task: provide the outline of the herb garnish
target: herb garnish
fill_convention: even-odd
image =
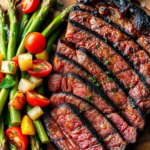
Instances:
[[[130,90],[133,86],[131,85],[129,85]]]
[[[0,88],[4,88],[4,89],[13,87],[15,84],[15,82],[11,76],[8,78],[3,78],[0,84]]]
[[[79,110],[79,113],[82,113],[82,110]]]
[[[37,94],[35,93],[33,93],[35,99],[36,97],[37,99]]]
[[[30,75],[28,74],[26,74],[25,78],[28,79],[29,79]]]
[[[108,71],[106,71],[105,74],[110,74],[110,72]]]
[[[91,96],[89,95],[88,95],[84,97],[88,100],[90,100]]]
[[[12,64],[8,64],[8,69],[11,73],[13,69],[13,68]]]
[[[40,63],[40,66],[43,67],[45,65],[42,63]]]
[[[108,77],[107,80],[109,82],[113,81],[112,80],[112,78]]]
[[[89,79],[94,83],[96,82],[96,80],[95,76],[93,76],[89,75]]]
[[[101,85],[98,83],[94,83],[95,86],[98,87]]]
[[[109,60],[106,60],[105,63],[105,65],[108,65],[109,64]]]
[[[34,70],[35,74],[37,72],[39,72],[39,68],[37,67],[35,67]]]
[[[62,7],[64,4],[63,2],[58,2],[58,5]]]

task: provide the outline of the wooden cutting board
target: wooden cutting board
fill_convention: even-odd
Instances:
[[[134,149],[133,147],[132,150],[150,150],[150,120],[148,120],[146,124],[146,126],[144,132],[140,133],[139,138],[138,136],[138,140]],[[68,6],[76,4],[76,0],[57,0],[59,3],[60,1],[64,3],[64,5],[65,6],[61,7],[57,5],[56,10],[61,10]],[[140,1],[144,1],[146,2],[146,6],[147,10],[146,11],[150,14],[150,11],[149,12],[148,9],[150,10],[150,4],[150,0],[137,0]],[[19,5],[17,9],[17,10],[18,19],[20,22],[22,14],[20,10],[20,9]],[[2,0],[0,3],[5,9],[5,10],[7,9],[6,4],[6,0]],[[49,144],[46,146],[46,150],[52,150],[52,149]]]

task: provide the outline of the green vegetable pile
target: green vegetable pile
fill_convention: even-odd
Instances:
[[[7,0],[8,13],[10,25],[10,31],[8,31],[8,27],[6,23],[5,13],[2,7],[0,5],[0,53],[2,53],[5,60],[11,61],[14,56],[21,54],[26,52],[25,45],[25,38],[29,33],[34,32],[41,31],[41,27],[46,17],[50,12],[51,8],[53,8],[56,3],[56,0],[42,0],[40,6],[34,13],[30,14],[23,14],[23,17],[19,26],[16,15],[16,9],[15,4],[13,0]],[[4,126],[6,127],[5,122],[7,123],[7,127],[10,127],[14,125],[17,126],[21,124],[21,112],[13,107],[8,105],[8,99],[10,100],[18,90],[19,74],[19,69],[15,75],[6,74],[0,85],[0,149],[6,149],[6,142]],[[49,55],[50,55],[52,48],[53,43],[55,42],[59,35],[62,30],[60,26],[67,18],[71,8],[70,6],[62,11],[62,13],[55,18],[41,33],[47,40],[47,44],[46,49]],[[37,134],[33,136],[32,135],[30,139],[31,149],[34,150],[41,150],[40,142],[43,143],[49,143],[49,139],[40,118],[34,120],[33,123],[35,127]],[[28,78],[28,74],[25,72],[21,72],[21,77]],[[40,92],[45,90],[43,85],[36,90]],[[33,109],[28,103],[26,106],[26,111]],[[9,149],[12,150],[18,149],[13,146],[14,145],[9,144]],[[6,111],[7,117],[4,118],[4,110]],[[12,70],[12,66],[10,64],[9,68],[10,72]],[[63,3],[59,3],[59,5],[63,6]],[[3,108],[6,107],[7,111]]]

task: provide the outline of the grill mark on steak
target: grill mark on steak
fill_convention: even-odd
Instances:
[[[116,47],[112,44],[106,39],[104,38],[100,35],[91,30],[84,26],[83,26],[80,24],[70,19],[69,18],[69,22],[74,26],[78,28],[82,28],[82,30],[89,32],[91,34],[102,41],[106,43],[110,47],[122,57],[123,57],[125,61],[126,61],[128,65],[130,65],[131,68],[134,69],[134,70],[145,86],[148,90],[150,93],[150,88],[142,74],[137,68],[134,64],[133,66],[133,64],[128,57],[124,57],[124,55],[122,51],[118,48]]]
[[[100,42],[102,41],[98,39],[100,38],[96,38],[92,35],[84,30],[80,30],[80,32],[75,34],[74,33],[78,28],[73,26],[71,23],[68,23],[68,29],[66,35],[66,39],[67,37],[68,41],[73,43],[77,45],[76,46],[85,48],[101,60],[103,64],[105,64],[104,57],[105,59],[105,60],[109,60],[109,64],[106,66],[114,73],[115,73],[114,69],[119,69],[115,66],[120,67],[121,71],[124,66],[124,69],[127,65],[123,58],[119,55],[117,54],[113,56],[116,56],[114,60],[110,59],[109,58],[109,54],[115,54],[115,50],[114,52],[108,45],[105,45],[106,49],[102,49],[103,44],[104,46],[104,42]],[[116,75],[127,88],[127,90],[131,90],[130,87],[131,84],[132,91],[132,93],[134,88],[134,92],[138,92],[136,88],[134,87],[139,83],[143,80],[139,81],[139,79],[138,77],[133,70],[129,68],[129,70],[124,73],[121,73]],[[141,106],[144,106],[144,103],[148,103],[149,100],[147,98],[147,102],[141,100],[139,104],[138,102],[138,105],[141,109],[147,113],[149,113],[150,108],[149,106],[146,110],[144,107]],[[142,90],[146,93],[148,92],[145,86],[142,86]],[[89,41],[85,41],[83,40],[89,37],[94,37]],[[98,48],[98,51],[96,47],[96,43],[97,43],[102,46]],[[146,95],[142,94],[142,98],[143,97]],[[133,94],[130,92],[131,96]],[[140,94],[139,98],[141,96]],[[134,100],[136,101],[135,98]]]
[[[97,134],[95,130],[88,122],[83,116],[80,112],[80,110],[74,105],[67,103],[65,103],[60,105],[50,112],[45,115],[47,115],[51,117],[60,127],[62,131],[64,131],[70,135],[79,146],[80,149],[87,149],[92,150],[94,147],[95,149],[96,150],[104,150],[104,149],[101,143],[102,142],[100,137]]]
[[[123,91],[119,88],[119,85],[121,85],[118,80],[114,75],[109,72],[111,76],[108,77],[111,77],[112,81],[110,82],[107,80],[108,78],[106,74],[104,72],[109,71],[101,64],[100,60],[97,60],[93,55],[89,54],[89,52],[84,50],[83,48],[75,51],[75,50],[68,46],[69,44],[62,40],[60,40],[58,44],[57,53],[62,54],[71,58],[87,70],[91,75],[95,76],[95,78],[99,84],[100,84],[102,89],[108,96],[119,108],[121,110],[126,109],[122,107],[127,107],[124,105],[127,105],[134,109],[137,109],[136,112],[127,112],[131,115],[130,118],[131,118],[132,114],[137,116],[137,120],[140,122],[139,120],[144,120],[140,117],[145,117],[145,116],[134,101],[129,95],[128,98],[127,98]],[[71,72],[79,75],[85,78],[89,81],[92,82],[87,77],[81,69],[79,72],[79,65],[76,65],[72,63],[73,61],[66,59],[66,57],[57,54],[55,58],[53,70],[54,73],[64,73]],[[130,120],[130,124],[135,125],[133,126],[138,127],[138,124],[135,124],[136,121],[134,122],[126,116],[127,118],[125,119]],[[124,102],[122,101],[123,99],[128,101]],[[128,95],[127,90],[126,93]],[[115,79],[114,81],[112,80]],[[115,91],[115,95],[114,93]]]
[[[107,149],[114,149],[118,147],[120,149],[126,145],[125,143],[117,132],[117,131],[114,126],[114,125],[111,120],[106,117],[99,111],[97,109],[90,105],[90,103],[81,98],[78,97],[69,93],[66,93],[62,92],[60,93],[54,94],[50,97],[51,103],[50,107],[53,108],[54,108],[61,104],[66,103],[70,103],[77,106],[82,112],[81,112],[84,116],[91,124],[102,138],[107,147]],[[135,143],[137,136],[137,134],[134,128],[131,128],[134,130],[130,130],[128,131],[133,131],[128,133],[132,133],[130,140],[128,134],[126,139],[127,139],[129,143]],[[125,127],[125,134],[128,129],[129,129],[128,126],[123,126]],[[110,141],[107,141],[107,138],[110,138]],[[116,141],[115,143],[113,142]],[[115,115],[114,113],[113,115]]]
[[[101,19],[92,15],[88,12],[81,10],[77,10],[79,11],[72,11],[70,14],[69,18],[74,21],[86,27],[96,33],[101,35],[103,38],[107,38],[107,39],[111,44],[115,44],[115,48],[116,48],[123,53],[124,57],[126,57],[131,61],[133,66],[142,74],[146,81],[149,86],[150,82],[150,72],[149,74],[150,66],[150,58],[147,53],[143,50],[140,50],[140,49],[136,43],[135,43],[127,38],[127,37],[118,30],[105,22]],[[98,29],[94,29],[98,26],[103,24],[106,25],[105,27],[97,30]],[[130,51],[130,49],[134,50],[135,52],[131,54]],[[86,18],[86,21],[83,22],[81,18]],[[110,36],[110,37],[108,36],[109,34]],[[123,40],[124,38],[124,42]],[[146,63],[147,62],[149,63]]]

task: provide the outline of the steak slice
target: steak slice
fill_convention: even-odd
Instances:
[[[100,112],[84,100],[74,95],[67,93],[59,93],[57,94],[53,94],[50,98],[51,103],[50,107],[53,108],[54,108],[61,104],[66,103],[70,103],[77,106],[82,112],[84,116],[91,124],[97,132],[102,138],[104,142],[104,144],[106,144],[107,149],[124,149],[124,148],[126,144],[122,139],[115,129],[110,120],[107,118]],[[126,140],[130,143],[135,143],[137,138],[137,134],[133,127],[131,131],[131,128],[127,126],[124,126],[126,131],[132,133],[130,137],[129,134],[125,134],[124,136]],[[111,116],[115,116],[115,112],[114,114]]]
[[[134,88],[138,83],[142,81],[143,85],[144,83],[143,90],[147,91],[147,89],[149,89],[145,83],[143,78],[138,73],[139,77],[137,75],[134,71],[120,55],[119,55],[110,47],[103,41],[96,37],[92,34],[78,27],[75,27],[72,23],[68,23],[68,29],[66,35],[66,37],[68,41],[73,43],[77,45],[76,46],[85,48],[88,51],[99,59],[100,59],[102,63],[108,67],[125,86],[127,90],[131,93],[130,91],[131,89],[133,90]],[[138,103],[138,105],[142,111],[144,111],[147,113],[149,113],[150,109],[150,107],[144,107],[147,103],[149,99],[145,100],[146,99],[141,99],[140,103]],[[139,79],[140,76],[141,81]]]
[[[80,2],[87,3],[88,1],[89,6],[85,6],[81,4],[82,8],[94,11],[98,12],[97,13],[96,15],[98,15],[98,14],[102,17],[109,23],[116,27],[121,31],[123,32],[132,39],[133,39],[138,43],[150,54],[150,45],[149,47],[150,41],[150,37],[149,33],[150,29],[150,19],[146,12],[142,9],[141,9],[133,3],[126,0],[100,0],[102,1],[96,0],[92,1],[78,0],[78,2]],[[92,9],[91,7],[91,2],[93,5]]]
[[[130,127],[131,130],[135,130],[135,128],[133,127],[128,126],[128,125],[117,113],[116,115],[117,109],[113,103],[111,103],[107,97],[108,96],[105,96],[103,92],[98,89],[86,80],[83,78],[74,74],[70,73],[65,73],[67,74],[53,74],[49,76],[48,83],[49,90],[55,93],[58,92],[70,92],[82,98],[87,101],[88,101],[93,105],[100,111],[105,115],[107,115],[114,124],[122,136],[127,131],[122,128],[125,125],[129,127]],[[143,123],[141,123],[141,128],[143,128]],[[110,116],[114,114],[115,112],[115,116],[113,117],[114,116]]]
[[[61,130],[61,129],[58,125],[54,120],[54,119],[51,118],[49,114],[48,114],[46,115],[45,116],[45,120],[44,120],[47,130],[49,136],[51,140],[51,142],[52,140],[54,144],[55,142],[55,144],[59,149],[68,150],[78,149],[82,150],[79,147],[71,137]]]
[[[142,114],[139,109],[137,110],[135,109],[136,105],[134,105],[135,107],[133,108],[131,103],[134,103],[133,101],[130,103],[129,99],[127,98],[125,94],[119,87],[116,83],[117,83],[119,82],[115,80],[116,84],[113,80],[114,76],[108,76],[103,72],[105,71],[108,75],[108,73],[111,74],[106,69],[102,70],[101,68],[103,68],[101,64],[96,61],[96,59],[92,58],[91,55],[88,55],[87,52],[82,49],[76,50],[76,51],[72,48],[68,46],[68,44],[64,41],[60,40],[57,49],[57,53],[63,54],[70,57],[71,58],[81,65],[81,66],[85,68],[83,69],[77,64],[73,61],[68,59],[63,56],[57,54],[55,55],[53,71],[55,73],[64,73],[71,72],[75,74],[79,75],[91,82],[95,81],[96,83],[96,80],[99,84],[94,83],[97,87],[101,88],[106,93],[110,100],[116,104],[120,110],[121,112],[131,125],[137,128],[139,128],[139,124],[143,123],[145,122],[141,115],[143,115]],[[111,81],[108,80],[111,79]],[[90,79],[92,78],[93,80]],[[135,120],[136,117],[136,122]]]
[[[94,130],[85,119],[76,106],[71,104],[66,103],[61,105],[60,105],[56,108],[50,112],[46,114],[46,116],[44,120],[46,125],[47,130],[50,131],[50,126],[49,124],[53,123],[51,122],[51,118],[57,123],[62,132],[68,133],[70,137],[78,144],[79,148],[79,149],[98,150],[104,150],[103,146],[102,146],[100,138],[97,135]],[[51,134],[55,134],[53,135],[56,136],[57,130],[53,130]],[[75,149],[77,150],[76,146]]]
[[[84,26],[105,38],[111,43],[113,44],[114,48],[116,48],[117,47],[119,51],[120,51],[123,53],[124,57],[129,57],[134,66],[139,70],[144,77],[148,84],[150,84],[150,72],[148,71],[144,71],[150,66],[149,59],[150,61],[148,54],[144,50],[140,50],[139,46],[128,38],[122,33],[119,30],[107,23],[105,21],[98,17],[93,16],[91,13],[92,12],[87,12],[86,10],[80,9],[80,8],[76,6],[77,7],[72,8],[69,18],[70,19]]]

